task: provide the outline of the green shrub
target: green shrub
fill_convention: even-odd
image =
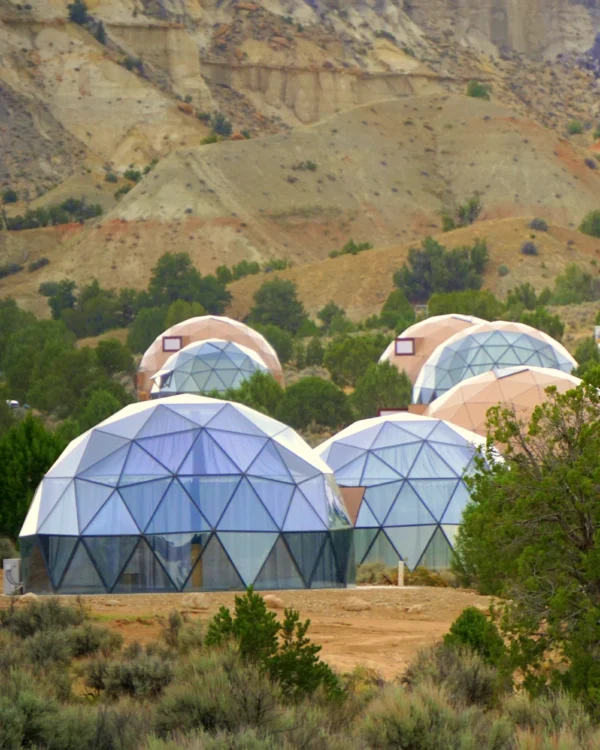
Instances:
[[[574,120],[569,123],[567,127],[567,131],[569,135],[577,135],[583,133],[583,126],[581,122],[577,120]]]
[[[526,255],[533,256],[537,256],[539,253],[537,246],[532,241],[528,241],[523,243],[520,250],[521,254]]]
[[[357,566],[356,577],[356,584],[385,585],[397,585],[397,581],[398,571],[397,566],[388,566],[382,561],[364,562]]]
[[[466,646],[476,652],[486,661],[490,663],[498,663],[504,654],[505,650],[504,643],[495,624],[482,612],[474,607],[467,607],[452,624],[448,633],[444,637],[444,643],[449,646]]]
[[[232,125],[225,115],[219,112],[212,115],[212,121],[213,133],[225,137],[230,137],[232,132]]]
[[[116,750],[137,750],[140,746],[140,739],[148,732],[149,718],[138,706],[96,707],[74,705],[62,707],[60,711],[44,718],[44,742],[40,745],[46,750]]]
[[[508,682],[501,678],[495,668],[484,661],[482,657],[467,647],[451,647],[445,644],[439,644],[430,648],[420,650],[407,668],[402,678],[402,683],[413,688],[418,685],[431,683],[442,686],[447,692],[453,705],[457,707],[476,705],[487,708],[498,703],[499,698],[507,692]]]
[[[534,218],[530,223],[529,221],[528,227],[534,230],[547,232],[549,228],[547,221],[541,218]]]
[[[105,181],[110,183],[114,183],[118,182],[118,176],[113,172],[107,172],[105,176]]]
[[[200,121],[205,122],[209,122],[211,119],[211,115],[210,113],[201,111],[197,113],[197,117]]]
[[[142,178],[142,174],[139,170],[132,168],[128,168],[124,173],[124,178],[135,183],[140,182]]]
[[[31,262],[28,267],[28,272],[33,272],[41,268],[46,266],[50,263],[49,259],[43,257]]]
[[[498,267],[498,272],[501,277],[503,277],[509,274],[510,270],[506,265],[502,264]]]
[[[24,656],[30,663],[36,667],[42,667],[53,663],[58,664],[66,665],[70,663],[72,657],[71,644],[68,630],[62,630],[51,629],[47,630],[40,630],[24,640],[21,649]]]
[[[71,651],[73,657],[79,657],[91,655],[100,651],[104,654],[107,655],[121,648],[123,641],[122,636],[105,628],[94,625],[88,622],[84,622],[83,624],[77,627],[66,630]]]
[[[20,555],[16,547],[13,543],[9,538],[0,536],[0,569],[2,569],[4,559],[12,559],[20,557]]]
[[[584,218],[578,229],[583,233],[600,239],[600,210],[589,211]]]
[[[2,194],[2,199],[5,204],[10,204],[18,202],[18,195],[16,191],[12,189],[5,189]]]
[[[323,361],[324,352],[324,348],[319,337],[313,337],[309,343],[306,350],[306,366],[321,366]]]
[[[138,698],[149,698],[158,696],[173,679],[173,667],[169,662],[162,658],[143,653],[130,659],[125,659],[108,661],[100,659],[89,662],[84,668],[85,683],[87,687],[98,692],[104,692],[108,698],[116,698],[125,695]]]
[[[220,136],[213,132],[201,140],[201,145],[209,145],[217,143],[221,141],[221,140]]]
[[[503,712],[511,719],[520,730],[529,731],[546,735],[557,735],[563,732],[568,732],[578,744],[574,747],[597,747],[594,741],[600,739],[600,733],[595,723],[584,707],[582,703],[563,691],[552,692],[538,698],[533,698],[525,692],[521,692],[513,696],[506,698],[502,705]]]
[[[490,96],[489,87],[483,84],[476,80],[472,80],[468,82],[466,93],[468,97],[489,100]]]
[[[342,248],[341,250],[334,250],[329,253],[329,258],[335,258],[344,255],[356,255],[360,253],[373,248],[372,244],[368,242],[355,243],[353,239],[350,239]]]
[[[87,4],[82,0],[74,0],[74,2],[68,4],[69,18],[74,23],[81,25],[85,24],[89,20]]]
[[[55,630],[59,631],[69,627],[81,625],[87,617],[82,603],[75,607],[64,605],[58,598],[50,597],[29,602],[24,606],[15,607],[0,610],[0,630],[4,629],[20,638],[29,638],[37,633]]]
[[[286,388],[275,415],[279,419],[297,429],[303,429],[313,424],[334,429],[347,425],[352,419],[352,411],[347,397],[343,390],[330,381],[314,376],[300,378],[301,379]]]
[[[133,71],[134,69],[141,73],[143,66],[143,61],[139,58],[135,58],[128,56],[124,59],[123,64],[128,70]]]

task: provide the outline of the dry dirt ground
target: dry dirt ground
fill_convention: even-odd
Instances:
[[[359,587],[345,590],[310,590],[273,592],[288,606],[298,609],[302,617],[311,619],[310,637],[323,646],[322,656],[338,670],[349,671],[360,665],[376,670],[389,680],[401,673],[419,648],[432,644],[446,633],[454,619],[469,605],[486,610],[492,600],[469,591],[446,588],[416,587]],[[234,603],[234,593],[219,592],[203,594],[199,597],[207,609],[195,610],[186,607],[191,595],[179,594],[157,594],[88,596],[82,597],[98,622],[122,634],[126,642],[147,643],[159,637],[169,612],[176,610],[187,613],[190,619],[206,621],[216,613],[221,605],[231,607]],[[357,597],[366,602],[371,609],[363,611],[348,611],[344,609]],[[0,597],[0,607],[8,606],[9,597]],[[61,597],[65,601],[73,601],[75,597]]]

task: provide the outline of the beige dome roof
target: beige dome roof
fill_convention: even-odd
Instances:
[[[220,339],[235,342],[257,353],[262,359],[275,379],[283,385],[283,372],[275,350],[261,334],[241,322],[225,317],[207,315],[186,320],[173,326],[159,335],[145,353],[139,365],[137,385],[139,399],[147,399],[152,386],[152,377],[159,371],[175,351],[163,351],[163,338],[168,337],[182,337],[182,348],[192,343],[209,339]]]
[[[410,380],[414,384],[421,368],[430,355],[439,345],[458,332],[485,321],[476,317],[456,314],[449,314],[431,317],[414,324],[405,330],[398,338],[415,338],[415,353],[411,355],[405,355],[399,356],[395,354],[395,340],[391,342],[381,357],[380,362],[389,361],[400,370],[405,370]]]
[[[460,382],[429,405],[426,415],[442,419],[486,437],[486,415],[489,408],[500,403],[507,407],[514,406],[517,417],[527,422],[536,406],[548,400],[544,390],[550,386],[555,386],[560,394],[576,387],[582,382],[577,378],[559,370],[529,366],[518,366],[492,370]]]

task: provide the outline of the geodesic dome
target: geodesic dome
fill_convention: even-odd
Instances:
[[[120,593],[242,589],[252,583],[257,589],[341,587],[353,580],[352,527],[331,470],[292,429],[243,405],[196,396],[178,396],[130,405],[72,442],[44,477],[34,497],[20,535],[24,588],[37,593]]]
[[[431,317],[416,323],[408,328],[390,343],[380,358],[380,362],[388,361],[396,366],[400,371],[404,370],[413,384],[414,384],[423,365],[437,346],[458,332],[485,321],[476,317],[454,314],[449,314]],[[414,354],[396,354],[396,343],[397,339],[414,339]]]
[[[482,323],[456,334],[438,346],[421,369],[413,390],[413,404],[428,404],[448,391],[459,382],[493,369],[523,365],[557,369],[569,373],[577,366],[577,362],[561,344],[545,333],[522,323],[499,321]]]
[[[516,417],[527,423],[536,406],[547,401],[546,388],[553,385],[560,394],[579,386],[581,380],[567,373],[548,368],[519,366],[492,370],[459,383],[430,404],[426,413],[432,417],[445,420],[487,438],[486,417],[488,409],[499,404],[509,408],[514,407]]]
[[[230,388],[237,388],[256,372],[269,373],[268,369],[261,357],[255,352],[237,343],[216,339],[209,339],[204,341],[192,343],[171,356],[160,370],[152,378],[154,384],[151,391],[151,397],[156,398],[185,393],[200,393],[214,391],[222,392]]]
[[[214,338],[234,342],[250,349],[258,354],[275,379],[282,385],[284,384],[283,371],[275,350],[261,334],[241,322],[229,318],[210,315],[187,319],[171,327],[158,336],[142,357],[138,370],[137,381],[138,395],[140,399],[148,398],[152,385],[152,378],[164,365],[171,355],[192,343]]]
[[[420,565],[433,569],[449,568],[452,546],[469,494],[464,478],[473,468],[477,447],[486,444],[480,436],[440,420],[405,412],[356,422],[317,448],[317,453],[333,469],[339,486],[364,487],[365,491],[356,517],[354,546],[357,564],[378,561],[391,565],[403,560],[410,570]]]

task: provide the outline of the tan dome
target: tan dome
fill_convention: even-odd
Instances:
[[[422,366],[436,347],[458,332],[485,321],[473,316],[448,314],[431,317],[412,325],[399,335],[397,339],[415,339],[414,355],[396,355],[396,339],[392,341],[380,358],[380,362],[389,361],[400,370],[405,370],[410,380],[414,384]]]
[[[241,322],[228,318],[209,315],[189,319],[173,326],[158,336],[143,356],[138,369],[137,383],[138,397],[142,400],[148,399],[152,384],[152,378],[163,366],[167,360],[178,349],[165,347],[164,339],[181,337],[180,349],[192,343],[209,339],[220,339],[237,343],[259,354],[274,378],[282,385],[284,384],[282,368],[274,349],[261,334]]]
[[[426,415],[439,419],[442,419],[486,437],[486,415],[489,408],[500,403],[507,407],[514,406],[517,417],[527,423],[536,406],[548,400],[544,389],[554,385],[561,394],[580,385],[579,379],[567,373],[555,369],[526,366],[518,366],[492,370],[460,382],[429,405]]]

